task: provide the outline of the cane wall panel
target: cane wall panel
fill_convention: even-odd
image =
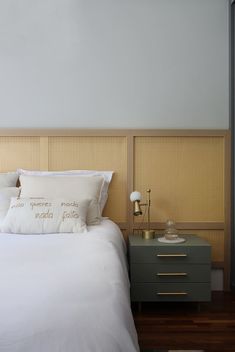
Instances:
[[[167,218],[171,218],[178,222],[189,221],[199,221],[224,222],[224,138],[211,136],[203,137],[158,137],[135,137],[135,154],[134,159],[135,169],[134,173],[135,177],[134,182],[135,188],[144,194],[147,188],[151,188],[152,204],[151,210],[152,216],[152,221],[165,222]]]
[[[0,172],[14,171],[18,168],[33,169],[40,169],[40,137],[14,136],[0,136]]]

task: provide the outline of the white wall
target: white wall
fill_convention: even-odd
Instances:
[[[28,127],[127,128],[229,128],[229,39],[228,16],[229,0],[33,0],[0,0],[0,127]]]

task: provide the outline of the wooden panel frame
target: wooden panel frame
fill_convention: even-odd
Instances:
[[[49,167],[49,137],[54,136],[97,136],[121,136],[126,137],[127,143],[127,174],[126,187],[127,191],[126,200],[126,217],[127,221],[119,224],[125,236],[134,231],[139,225],[134,223],[132,212],[132,205],[129,199],[129,194],[133,191],[134,183],[134,162],[135,146],[134,141],[136,137],[147,136],[154,137],[160,136],[171,137],[169,136],[178,137],[186,136],[195,137],[220,137],[224,139],[224,195],[225,199],[224,212],[224,222],[183,222],[177,223],[177,228],[184,230],[213,230],[224,231],[224,262],[213,262],[214,267],[221,268],[224,270],[224,290],[230,290],[230,265],[231,257],[230,253],[231,247],[231,134],[230,130],[159,130],[153,129],[139,130],[109,129],[105,130],[93,129],[0,129],[0,137],[23,137],[25,142],[28,139],[25,137],[39,137],[39,148],[40,158],[38,168],[46,171]],[[164,229],[164,223],[156,223],[152,222],[150,227],[159,230]],[[14,144],[14,138],[12,140]]]

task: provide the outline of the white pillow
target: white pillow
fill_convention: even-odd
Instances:
[[[25,198],[32,197],[55,198],[73,199],[79,201],[86,199],[91,201],[88,209],[87,218],[87,224],[92,225],[100,223],[101,214],[100,209],[98,202],[100,195],[101,189],[103,185],[104,180],[102,176],[87,177],[81,176],[72,176],[74,177],[66,176],[55,177],[49,176],[36,176],[20,175],[21,192],[20,197]]]
[[[10,187],[15,187],[17,182],[18,176],[19,176],[17,172],[10,172],[6,173],[0,173],[0,190],[1,188]]]
[[[2,221],[6,215],[10,205],[11,199],[11,197],[18,197],[20,190],[20,188],[16,187],[7,187],[0,189],[0,221]]]
[[[63,233],[78,232],[76,233],[86,232],[86,217],[89,201],[87,200],[79,201],[59,199],[12,198],[8,212],[0,227],[1,232],[25,234],[54,233]]]
[[[101,213],[102,213],[108,197],[108,191],[109,185],[112,179],[113,171],[109,171],[87,170],[75,170],[53,171],[36,171],[32,170],[18,169],[17,171],[20,175],[41,176],[75,176],[73,175],[78,176],[78,175],[83,176],[101,176],[104,178],[104,182],[101,190],[99,202]]]

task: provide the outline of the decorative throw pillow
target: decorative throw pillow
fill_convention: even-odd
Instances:
[[[100,197],[98,201],[100,206],[101,213],[102,213],[108,197],[108,191],[109,185],[112,179],[113,171],[109,171],[89,170],[74,170],[52,171],[43,171],[19,169],[16,171],[20,174],[18,175],[40,176],[76,176],[101,176],[104,178],[104,182],[101,189]]]
[[[15,187],[19,176],[17,172],[9,172],[5,173],[0,173],[0,190],[1,188],[10,187]]]
[[[6,215],[10,205],[11,199],[11,197],[17,197],[19,196],[20,188],[16,187],[7,187],[0,189],[0,221],[2,221]]]
[[[98,202],[104,180],[102,176],[87,177],[83,176],[72,176],[74,177],[66,176],[55,177],[49,176],[36,176],[20,175],[21,192],[20,197],[25,198],[32,197],[55,198],[73,199],[77,201],[87,199],[91,201],[88,209],[87,218],[87,224],[90,225],[99,224],[100,222],[101,214],[100,207]]]
[[[54,199],[12,198],[8,212],[0,227],[1,231],[2,232],[23,234],[58,233],[68,233],[75,232],[79,233],[86,232],[86,215],[89,204],[88,200],[77,201],[65,199]]]

